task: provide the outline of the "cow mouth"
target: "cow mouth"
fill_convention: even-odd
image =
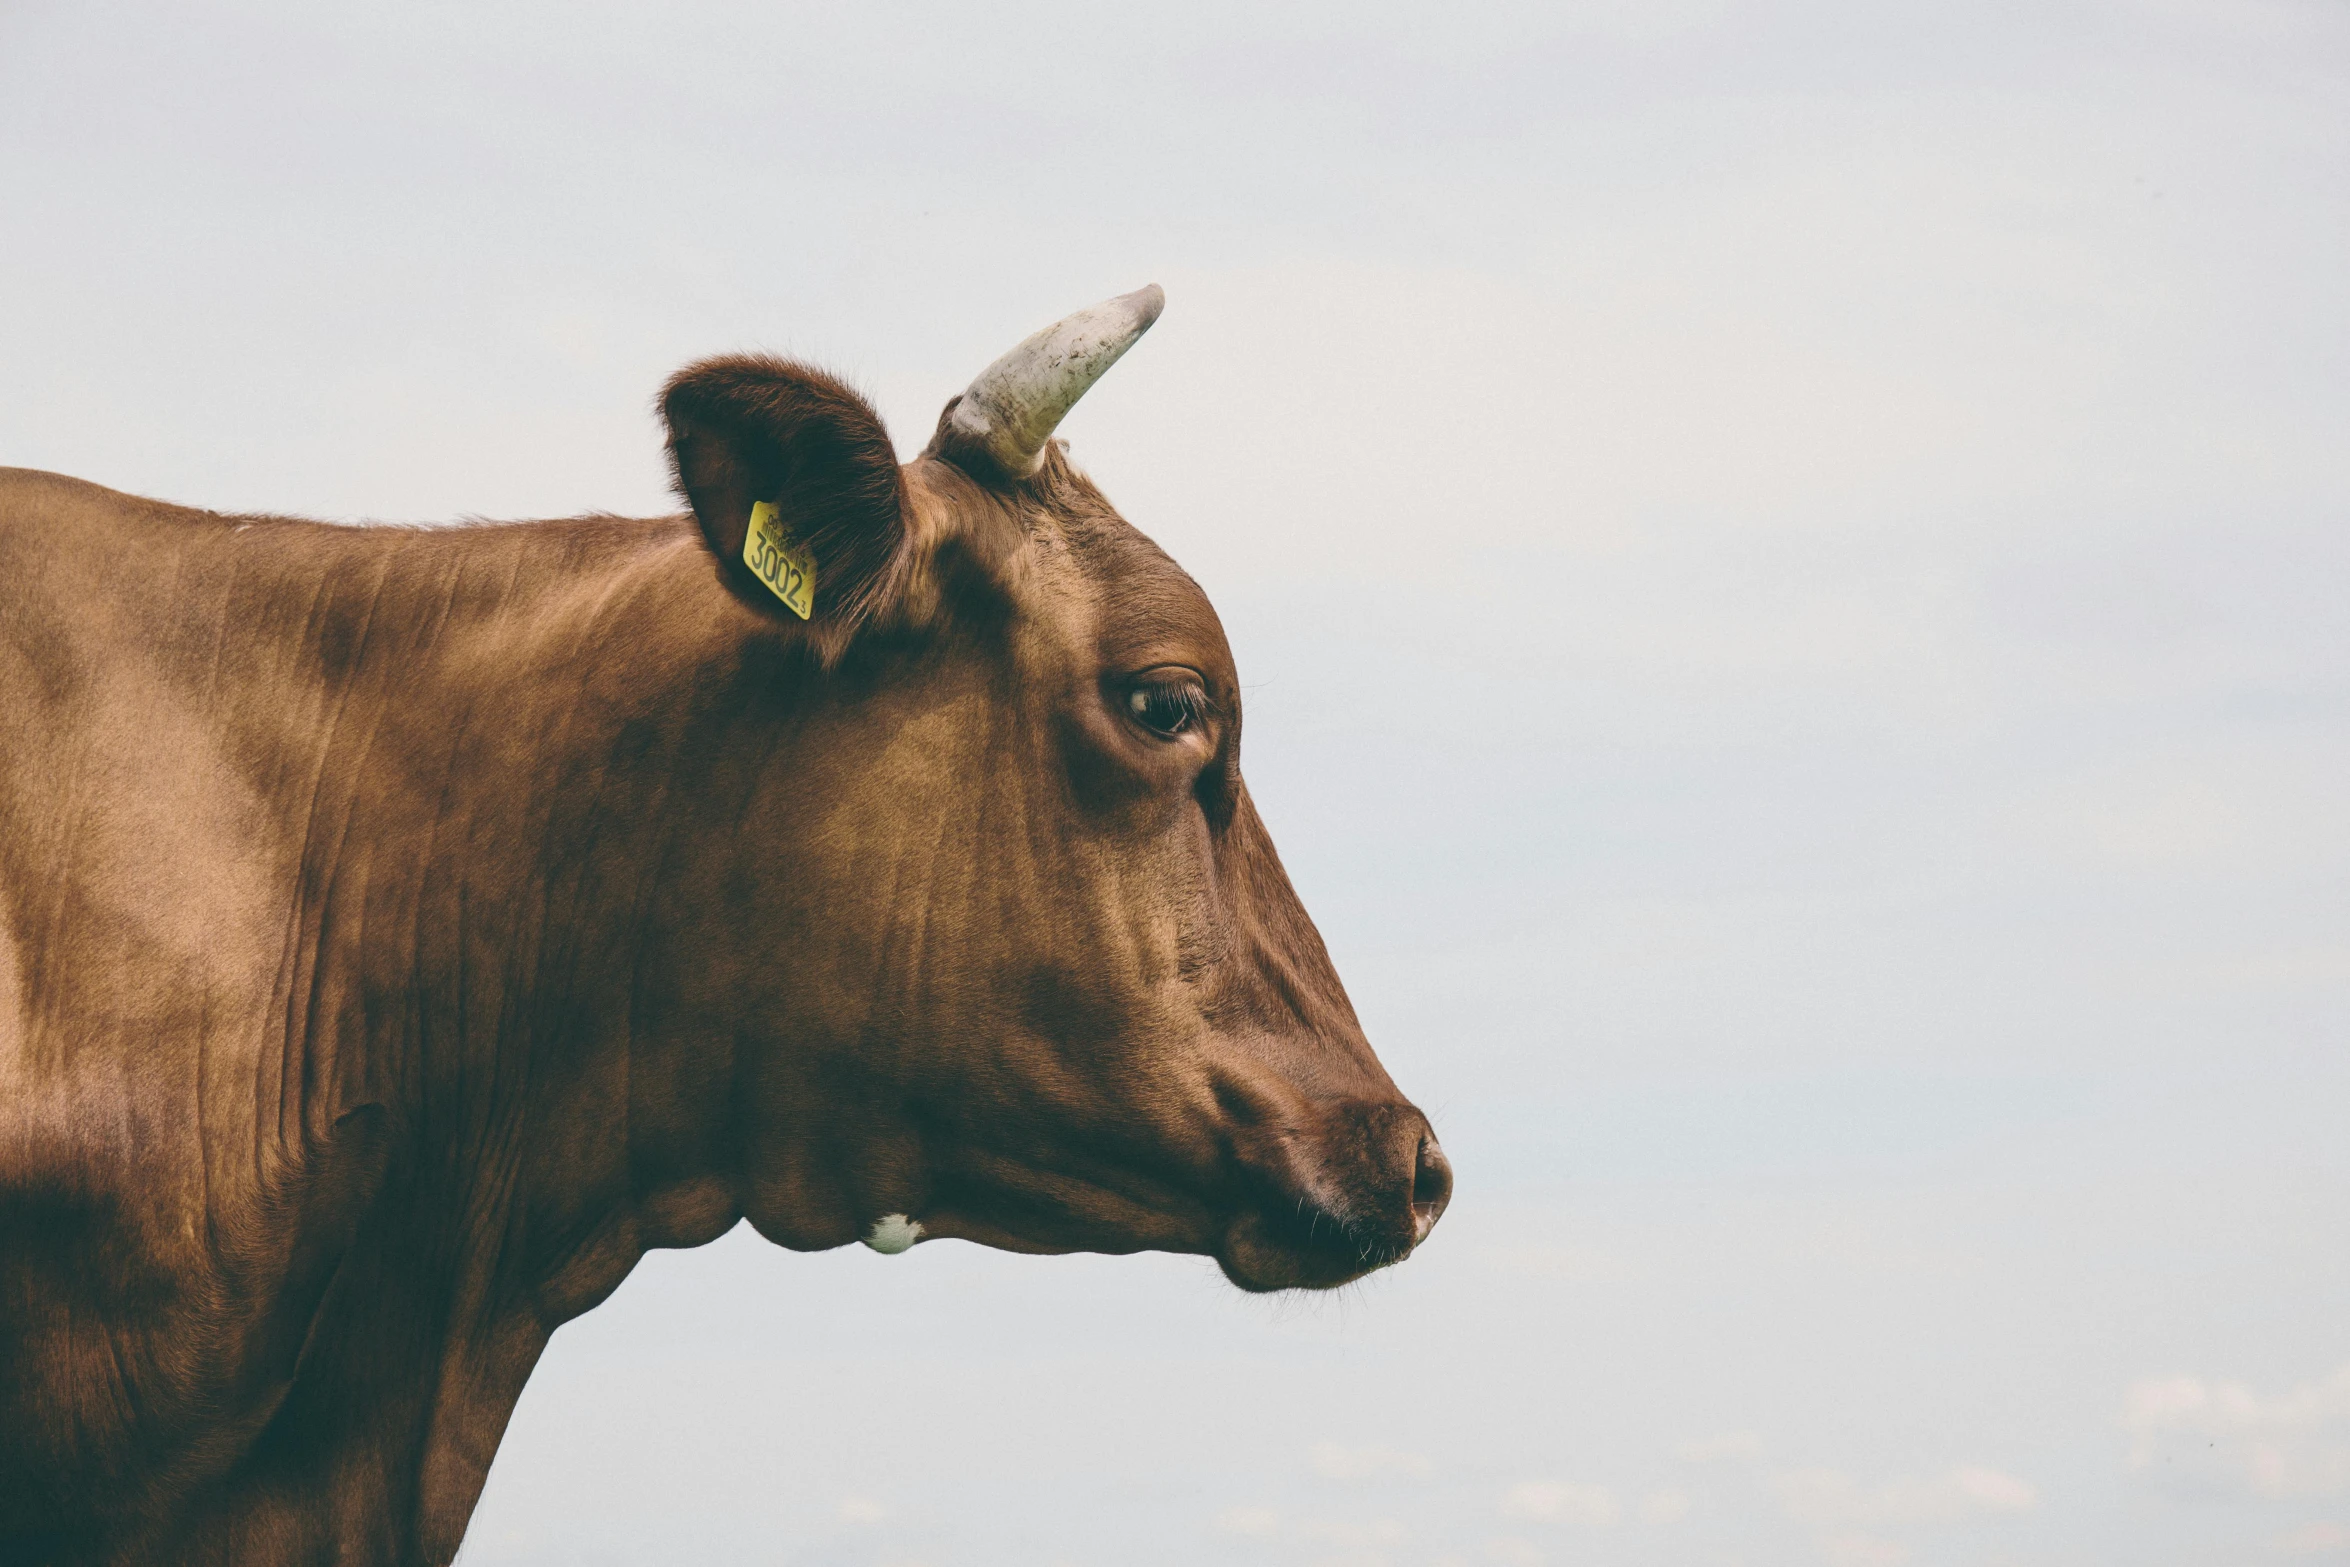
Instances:
[[[1322,1290],[1340,1287],[1409,1257],[1417,1241],[1386,1229],[1351,1224],[1329,1215],[1315,1213],[1309,1205],[1295,1214],[1257,1213],[1246,1215],[1231,1226],[1213,1256],[1227,1279],[1238,1288],[1256,1294],[1295,1289]]]
[[[1070,1161],[1047,1173],[1024,1160],[971,1160],[904,1215],[881,1215],[863,1238],[878,1251],[900,1249],[918,1239],[960,1239],[1002,1250],[1031,1253],[1160,1251],[1210,1255],[1232,1285],[1252,1293],[1337,1288],[1405,1259],[1426,1240],[1451,1199],[1451,1168],[1417,1111],[1407,1118],[1382,1114],[1372,1119],[1376,1137],[1304,1138],[1284,1131],[1232,1150],[1237,1156],[1205,1191],[1184,1181],[1091,1161]]]
[[[1111,1225],[1007,1221],[1001,1216],[947,1208],[926,1209],[921,1222],[908,1226],[920,1240],[958,1239],[1006,1251],[1034,1254],[1062,1254],[1079,1251],[1116,1254],[1150,1250],[1210,1255],[1231,1284],[1249,1293],[1334,1289],[1409,1257],[1431,1221],[1415,1224],[1416,1233],[1398,1233],[1393,1227],[1352,1223],[1304,1203],[1245,1212],[1227,1223],[1213,1239],[1203,1238],[1190,1222]]]
[[[1432,1136],[1422,1133],[1411,1150],[1409,1185],[1385,1180],[1334,1182],[1328,1179],[1284,1180],[1228,1226],[1214,1254],[1227,1279],[1242,1290],[1261,1293],[1290,1289],[1331,1289],[1406,1259],[1429,1235],[1451,1199],[1451,1168]]]

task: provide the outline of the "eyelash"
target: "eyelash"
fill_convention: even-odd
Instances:
[[[1188,732],[1213,713],[1213,708],[1203,688],[1190,681],[1148,681],[1136,683],[1128,689],[1125,706],[1127,715],[1143,728],[1162,737],[1171,737]]]

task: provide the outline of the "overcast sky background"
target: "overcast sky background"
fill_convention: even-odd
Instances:
[[[1077,459],[1217,600],[1249,687],[1249,781],[1389,1067],[1434,1116],[1461,1178],[1454,1212],[1419,1258],[1336,1299],[1251,1301],[1194,1258],[1012,1258],[957,1244],[796,1257],[742,1234],[647,1261],[611,1304],[561,1331],[517,1413],[464,1554],[469,1567],[666,1562],[867,1567],[2143,1564],[2350,1562],[2350,13],[2337,3],[1766,4],[1633,0],[1579,7],[828,5],[0,5],[0,459],[204,506],[402,519],[670,510],[651,396],[690,357],[755,347],[813,356],[870,389],[906,452],[990,357],[1067,310],[1158,280],[1167,314],[1064,426]]]

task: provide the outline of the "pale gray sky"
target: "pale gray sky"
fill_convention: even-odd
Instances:
[[[1581,7],[762,5],[72,6],[3,0],[0,29],[0,459],[199,504],[401,519],[667,508],[652,393],[686,359],[751,346],[806,353],[858,377],[908,450],[989,357],[1067,309],[1158,280],[1168,313],[1067,424],[1077,458],[1217,599],[1250,684],[1250,780],[1387,1062],[1434,1115],[1460,1171],[1460,1201],[1420,1258],[1340,1298],[1266,1305],[1189,1259],[1015,1259],[956,1245],[799,1258],[745,1237],[649,1260],[609,1306],[562,1331],[518,1412],[465,1555],[472,1567],[676,1561],[870,1567],[1184,1563],[1921,1567],[2350,1561],[2350,19],[2338,4],[1610,4]]]

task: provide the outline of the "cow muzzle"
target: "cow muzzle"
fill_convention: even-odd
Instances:
[[[1328,1108],[1311,1127],[1259,1128],[1234,1140],[1242,1173],[1243,1203],[1215,1253],[1226,1276],[1249,1291],[1335,1287],[1403,1259],[1427,1239],[1450,1201],[1452,1170],[1426,1119],[1415,1107],[1399,1102],[1346,1102]]]

